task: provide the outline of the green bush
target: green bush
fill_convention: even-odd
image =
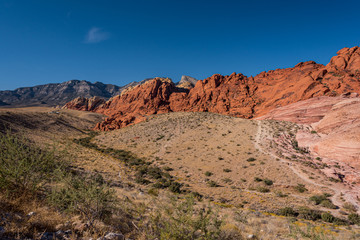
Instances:
[[[353,224],[355,224],[360,225],[360,215],[355,213],[350,214],[348,216],[348,220]]]
[[[265,184],[269,186],[273,185],[273,181],[269,179],[265,179],[263,180]]]
[[[114,190],[110,189],[104,182],[101,175],[97,175],[89,177],[85,177],[74,175],[67,175],[64,179],[65,185],[57,189],[54,189],[48,198],[50,204],[60,210],[78,214],[92,226],[95,220],[102,220],[109,216],[115,208],[117,203]]]
[[[147,174],[153,178],[154,179],[158,179],[162,177],[162,172],[160,168],[156,167],[148,167]]]
[[[301,207],[300,209],[299,207],[298,213],[299,213],[298,217],[306,220],[310,220],[315,221],[319,219],[321,219],[321,211],[310,209],[306,207]]]
[[[43,150],[30,143],[27,139],[18,137],[12,134],[9,131],[5,134],[0,134],[0,190],[12,196],[16,196],[28,194],[32,194],[43,188],[44,185],[50,181],[56,169],[62,168],[63,166],[56,158],[54,151],[47,150]]]
[[[167,166],[163,168],[165,169],[163,170],[168,171],[173,171],[174,169],[170,167]]]
[[[262,193],[266,193],[270,192],[270,189],[265,187],[258,187],[257,190]]]
[[[348,211],[351,212],[356,212],[357,210],[355,206],[352,204],[347,202],[343,204],[343,208]]]
[[[304,184],[298,184],[295,188],[298,192],[302,193],[306,191],[308,191],[305,186]]]
[[[319,205],[322,201],[327,200],[327,197],[324,195],[314,195],[310,197],[309,200],[313,202],[314,202],[315,205]]]
[[[284,207],[286,208],[279,209],[277,213],[279,214],[277,215],[292,217],[296,217],[298,215],[295,210],[291,207]]]
[[[211,180],[207,182],[208,186],[211,187],[218,187],[219,186],[215,181]]]
[[[245,161],[251,162],[256,161],[256,159],[252,157],[249,158]]]
[[[331,209],[335,209],[338,207],[332,203],[330,199],[328,199],[329,195],[330,197],[331,195],[324,193],[326,194],[321,195],[317,195],[311,196],[309,200],[315,203],[315,205],[320,205],[327,208]]]
[[[331,223],[334,222],[335,218],[333,215],[327,212],[325,212],[321,214],[321,218],[323,221]]]
[[[336,209],[338,207],[332,203],[331,200],[327,199],[325,200],[324,200],[319,204],[322,206],[326,208],[332,209]]]
[[[169,187],[169,190],[174,193],[181,193],[181,190],[182,184],[179,183],[174,181],[173,183],[172,181]]]
[[[254,177],[254,181],[259,182],[264,181],[262,179],[258,177]]]
[[[196,208],[195,205],[194,198],[188,195],[184,201],[179,201],[176,198],[172,199],[170,204],[161,206],[157,211],[152,211],[146,232],[146,239],[177,239],[181,240],[190,239],[215,240],[220,238],[222,221],[218,217],[216,213],[210,207],[200,208]]]
[[[209,176],[213,175],[213,173],[209,171],[207,171],[203,174],[205,174],[205,176]]]
[[[190,196],[199,201],[202,200],[203,196],[203,195],[197,192],[192,192],[191,191]]]

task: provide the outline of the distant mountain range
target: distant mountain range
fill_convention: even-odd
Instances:
[[[153,78],[149,78],[138,82],[132,82],[124,86],[118,86],[110,84],[106,84],[99,82],[92,83],[84,80],[71,80],[66,82],[60,83],[40,85],[31,87],[24,87],[13,90],[0,91],[0,106],[15,107],[42,106],[61,106],[70,101],[78,97],[92,98],[96,96],[107,100],[112,97],[120,94],[124,90],[144,83]],[[190,85],[192,85],[195,79],[188,77],[191,81]],[[182,83],[187,82],[184,79]]]

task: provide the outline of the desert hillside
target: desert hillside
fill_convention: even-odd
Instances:
[[[305,126],[283,121],[267,120],[250,120],[210,113],[168,113],[151,116],[141,123],[116,130],[96,133],[89,130],[105,116],[96,113],[70,110],[55,110],[51,108],[24,108],[20,109],[0,109],[1,140],[10,128],[14,136],[22,136],[43,149],[55,146],[56,158],[69,164],[64,173],[65,178],[57,176],[64,170],[46,171],[56,176],[39,189],[38,197],[27,193],[26,200],[12,192],[11,199],[1,194],[0,223],[2,237],[10,239],[15,236],[49,239],[53,236],[63,239],[87,239],[91,237],[115,236],[136,239],[154,239],[162,234],[181,234],[176,232],[180,226],[183,235],[197,229],[197,222],[185,222],[179,219],[193,219],[193,213],[199,217],[204,210],[208,213],[198,220],[213,233],[209,239],[244,239],[248,238],[271,239],[292,239],[296,236],[301,236],[311,229],[313,237],[323,236],[354,240],[360,229],[355,225],[357,205],[352,203],[352,188],[327,174],[322,170],[333,168],[316,159],[317,156],[294,144],[296,134],[301,131],[307,132],[311,130]],[[103,201],[101,207],[111,207],[112,211],[103,216],[95,215],[95,204],[88,205],[85,196],[95,202],[100,200],[84,193],[90,193],[92,188],[105,196],[112,202]],[[94,177],[102,179],[100,185],[93,185]],[[79,208],[70,208],[74,196]],[[67,195],[75,186],[76,195]],[[196,239],[202,239],[199,231]],[[84,206],[92,211],[84,211]]]

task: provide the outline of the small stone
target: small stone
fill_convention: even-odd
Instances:
[[[255,239],[255,236],[253,234],[249,234],[247,237],[247,239]]]
[[[63,237],[65,234],[65,232],[61,230],[60,230],[55,233],[56,237]]]
[[[111,233],[113,232],[106,234],[104,238],[104,240],[123,240],[125,239],[123,234],[117,233]]]
[[[36,215],[36,213],[35,212],[31,212],[26,215],[29,217]]]

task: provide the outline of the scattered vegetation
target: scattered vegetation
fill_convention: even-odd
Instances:
[[[18,137],[12,134],[9,131],[5,134],[0,134],[0,189],[5,192],[11,197],[18,197],[21,195],[25,195],[34,194],[38,191],[44,191],[45,184],[51,181],[55,172],[65,166],[59,162],[53,150],[43,150],[37,147],[29,141],[22,137]]]
[[[263,180],[265,184],[269,186],[273,185],[273,181],[269,179],[265,179]]]
[[[309,198],[310,201],[314,202],[315,205],[320,205],[327,208],[332,209],[336,209],[337,207],[332,203],[330,199],[328,199],[329,195],[325,193],[326,194],[320,195],[314,195]]]
[[[161,206],[161,210],[151,213],[150,218],[149,226],[146,231],[146,239],[198,239],[209,240],[222,239],[221,235],[225,234],[221,229],[223,222],[213,210],[212,208],[208,207],[197,209],[193,197],[186,197],[185,201],[180,201],[174,197],[170,203],[170,204]]]
[[[208,186],[211,187],[217,187],[220,185],[216,184],[218,183],[212,180],[209,180],[207,183]]]
[[[58,209],[64,211],[78,214],[88,223],[90,227],[94,227],[94,220],[103,220],[109,217],[116,208],[117,202],[114,191],[107,186],[101,175],[97,174],[93,176],[82,176],[70,174],[63,179],[64,186],[61,187],[52,191],[48,198],[50,203]]]
[[[262,193],[266,193],[270,192],[270,189],[266,187],[259,186],[257,189],[258,191]]]
[[[298,192],[303,193],[306,191],[308,191],[308,190],[305,186],[304,184],[298,184],[295,188]]]
[[[256,161],[256,159],[252,157],[249,158],[245,161],[252,162]]]
[[[146,185],[152,183],[154,188],[160,189],[169,188],[170,191],[176,193],[182,193],[182,184],[179,183],[173,180],[173,178],[168,172],[174,170],[170,167],[164,167],[165,172],[157,166],[152,166],[152,163],[144,160],[135,156],[130,152],[124,150],[120,150],[111,148],[102,148],[91,142],[92,138],[93,138],[98,134],[94,132],[90,132],[89,136],[84,138],[79,139],[75,139],[74,142],[84,146],[109,155],[123,162],[127,165],[135,168],[136,173],[136,177],[135,181],[140,184]]]

